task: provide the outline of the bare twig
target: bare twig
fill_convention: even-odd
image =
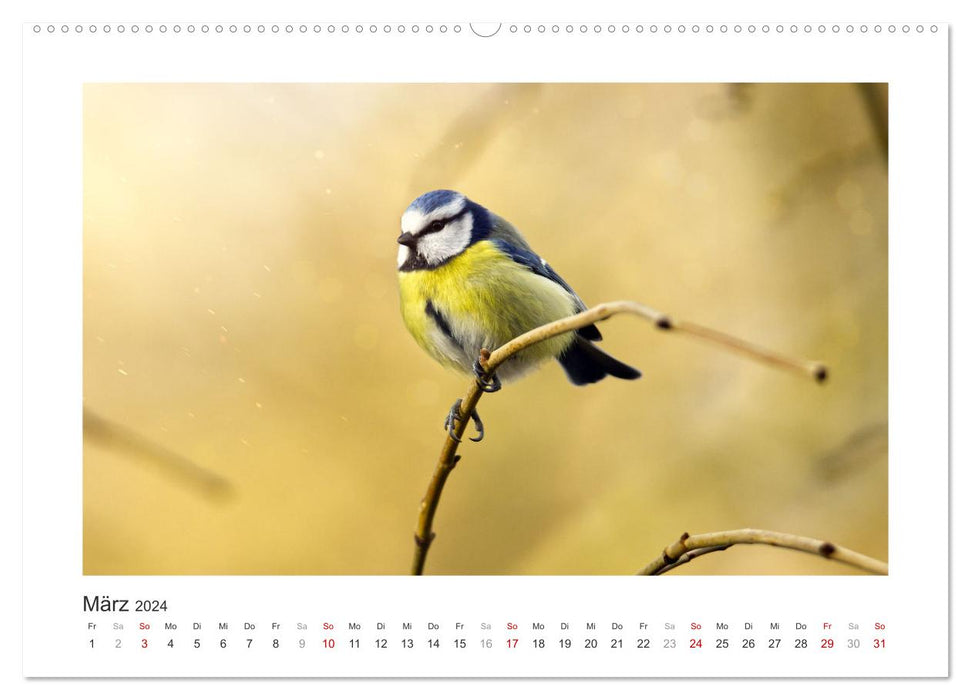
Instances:
[[[167,475],[207,497],[215,499],[227,498],[233,494],[233,487],[230,481],[220,474],[200,465],[119,423],[109,420],[87,408],[83,408],[83,428],[85,440],[98,441],[110,448],[125,451],[143,461],[156,465]]]
[[[730,335],[687,321],[677,321],[668,315],[632,301],[617,301],[600,304],[579,314],[555,321],[528,332],[510,341],[491,353],[488,363],[482,363],[484,369],[491,374],[500,364],[519,351],[544,340],[620,314],[632,314],[649,320],[660,330],[675,331],[706,340],[756,361],[782,368],[813,378],[821,382],[827,378],[827,368],[821,363],[790,358]]]
[[[520,335],[492,352],[483,349],[480,354],[480,363],[485,372],[483,381],[487,383],[501,364],[520,351],[545,340],[621,314],[631,314],[649,320],[658,330],[681,332],[707,341],[762,363],[795,372],[822,382],[827,378],[827,368],[821,363],[790,358],[729,335],[693,323],[675,321],[668,315],[632,301],[617,301],[600,304],[581,313],[552,322]],[[434,537],[432,528],[434,516],[446,481],[458,460],[456,453],[459,442],[447,435],[425,496],[420,504],[418,522],[414,536],[415,548],[411,573],[418,576],[423,573],[428,550]],[[478,381],[473,381],[460,407],[453,433],[460,439],[483,392]]]
[[[659,556],[639,571],[637,575],[661,575],[700,556],[717,551],[722,551],[736,544],[765,544],[805,552],[844,563],[874,574],[888,575],[888,565],[884,562],[827,541],[796,535],[756,529],[740,529],[692,536],[685,532],[679,540],[666,547]]]
[[[857,87],[861,95],[869,117],[876,141],[878,142],[881,154],[886,163],[888,156],[889,132],[888,115],[888,87],[886,83],[860,83]]]
[[[686,552],[675,561],[650,574],[642,574],[645,575],[658,575],[666,573],[693,560],[703,555],[719,551],[723,551],[731,547],[731,544],[725,544],[716,546],[700,548]]]

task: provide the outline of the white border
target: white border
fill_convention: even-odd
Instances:
[[[944,329],[947,320],[947,119],[946,33],[842,35],[655,35],[650,41],[605,34],[584,36],[582,51],[575,49],[578,38],[502,34],[486,41],[448,34],[434,38],[337,36],[326,42],[307,35],[265,36],[266,50],[253,51],[254,36],[24,36],[24,469],[25,673],[71,675],[119,673],[117,666],[79,663],[71,620],[79,619],[79,597],[93,585],[80,575],[80,84],[101,81],[559,81],[889,81],[891,85],[891,413],[891,576],[885,579],[736,578],[718,581],[718,595],[731,596],[743,610],[791,609],[791,600],[826,602],[803,613],[817,621],[820,615],[892,616],[894,645],[879,665],[816,667],[825,675],[939,675],[946,672],[947,610],[946,537],[927,537],[926,533],[947,533],[947,348],[939,331],[915,334],[908,320],[919,319],[924,329]],[[297,603],[318,599],[350,601],[353,595],[439,610],[463,600],[490,600],[495,607],[482,615],[525,618],[549,604],[552,615],[599,589],[616,608],[591,610],[596,617],[628,616],[644,600],[639,581],[613,578],[431,579],[420,581],[348,577],[331,579],[99,579],[97,590],[129,590],[134,594],[160,593],[186,607],[222,603],[230,613],[265,597],[268,586]],[[670,610],[698,610],[709,619],[724,608],[705,609],[698,601],[711,601],[711,579],[655,579],[648,590]],[[75,514],[77,540],[65,542],[49,524],[52,513]],[[444,668],[406,663],[381,667],[380,672],[393,675],[440,675]],[[134,674],[179,672],[134,659],[124,667]],[[699,669],[677,658],[664,668],[664,675],[697,674]],[[739,668],[725,668],[717,658],[706,658],[705,675],[733,675]],[[488,675],[536,674],[536,664],[521,668],[490,666]],[[810,675],[803,659],[776,666],[781,674]],[[212,676],[243,673],[235,659],[230,669],[217,665],[201,670]],[[458,675],[484,675],[480,665],[468,669],[458,660],[447,669]],[[369,676],[375,668],[357,669],[349,658],[335,672]],[[586,673],[617,675],[617,668],[602,665]],[[576,675],[578,668],[557,666],[548,673]],[[52,639],[49,632],[56,623],[72,631]],[[548,59],[542,66],[528,58],[537,49]],[[246,670],[262,675],[266,671],[251,663]],[[210,58],[215,49],[224,60],[217,65]],[[440,61],[443,50],[455,60]]]

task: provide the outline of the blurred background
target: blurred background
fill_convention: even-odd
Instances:
[[[400,214],[417,195],[434,188],[455,188],[510,220],[589,304],[628,298],[792,355],[825,361],[832,372],[824,387],[622,316],[601,324],[605,350],[643,370],[642,380],[573,387],[555,362],[479,403],[488,434],[483,444],[464,442],[437,515],[428,574],[631,574],[683,533],[755,527],[825,538],[885,560],[887,556],[887,217],[886,86],[840,84],[692,85],[515,85],[90,84],[84,94],[84,574],[405,574],[410,567],[417,510],[442,445],[444,415],[470,382],[434,364],[409,337],[400,318],[395,267]],[[739,546],[680,567],[674,574],[855,574],[841,564],[769,547]]]

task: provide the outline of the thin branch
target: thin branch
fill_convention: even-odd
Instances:
[[[688,551],[675,561],[663,567],[649,575],[660,575],[668,572],[678,567],[688,563],[694,559],[707,554],[719,551],[723,551],[728,549],[733,545],[729,544],[725,544],[711,547],[706,547]]]
[[[668,315],[632,301],[616,301],[600,304],[579,314],[555,321],[530,331],[512,340],[491,353],[488,363],[482,362],[483,369],[491,373],[503,362],[516,353],[530,346],[558,335],[584,327],[619,314],[632,314],[649,320],[659,329],[679,332],[705,340],[762,363],[796,372],[822,382],[827,378],[828,370],[822,363],[791,358],[730,335],[687,321],[677,321]]]
[[[685,532],[679,540],[667,546],[659,556],[636,573],[640,575],[659,575],[684,564],[699,556],[717,551],[722,551],[736,544],[766,544],[804,552],[844,563],[876,575],[888,575],[888,565],[884,562],[827,541],[796,535],[756,529],[740,529],[692,536]]]
[[[85,440],[97,441],[112,449],[127,452],[145,462],[153,464],[160,468],[166,476],[176,479],[180,484],[189,486],[206,497],[217,499],[230,497],[233,493],[233,485],[228,479],[220,474],[200,465],[119,423],[107,419],[87,408],[83,408],[83,430]]]
[[[689,322],[677,322],[668,315],[632,301],[616,301],[600,304],[581,313],[552,322],[527,332],[508,342],[491,353],[484,348],[480,353],[480,364],[486,373],[483,379],[487,383],[501,364],[518,352],[545,340],[621,314],[631,314],[649,320],[657,330],[681,332],[707,341],[767,365],[786,369],[822,382],[827,378],[828,370],[822,363],[789,358],[729,335]],[[414,534],[415,546],[411,573],[418,576],[423,573],[428,550],[434,537],[432,527],[435,514],[446,480],[458,461],[456,453],[458,441],[447,435],[425,496],[420,504],[417,527]],[[453,433],[460,439],[483,392],[479,382],[474,380],[461,403]]]
[[[425,495],[420,504],[418,522],[414,536],[415,544],[411,574],[422,575],[428,550],[435,535],[432,529],[435,514],[446,480],[460,458],[456,452],[459,443],[447,434],[441,453]],[[455,435],[461,438],[469,422],[472,410],[476,405],[483,392],[478,383],[474,381],[462,403],[454,429]],[[483,349],[482,358],[488,358],[488,352]]]
[[[888,159],[889,130],[888,117],[888,86],[884,83],[861,83],[856,85],[861,95],[877,142],[885,163]]]

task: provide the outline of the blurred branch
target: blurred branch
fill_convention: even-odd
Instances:
[[[869,139],[855,145],[827,151],[805,162],[790,178],[775,189],[774,194],[778,202],[778,219],[791,215],[791,210],[800,198],[805,197],[808,192],[822,188],[831,188],[848,175],[851,170],[862,168],[874,162],[878,157],[885,164],[883,156]]]
[[[841,562],[873,574],[888,575],[888,567],[886,563],[827,541],[796,535],[756,529],[740,529],[692,536],[685,532],[679,540],[667,546],[658,557],[636,573],[640,575],[661,575],[702,555],[727,549],[735,544],[762,544],[800,551]]]
[[[751,110],[754,100],[753,90],[755,86],[750,83],[731,83],[718,86],[717,91],[712,94],[702,96],[698,104],[697,111],[699,115],[708,120],[715,121],[734,119],[741,117]]]
[[[224,497],[230,494],[232,490],[231,483],[224,477],[149,439],[118,423],[108,420],[84,407],[83,414],[83,431],[85,439],[101,442],[111,449],[123,450],[154,463],[167,475],[210,498]]]
[[[855,471],[861,470],[879,460],[882,469],[886,469],[886,455],[888,447],[888,427],[885,422],[868,425],[855,431],[839,445],[818,458],[813,465],[814,472],[823,480],[832,482],[847,477]]]
[[[632,301],[615,301],[598,305],[581,313],[546,324],[521,335],[492,352],[484,349],[480,353],[480,363],[485,373],[481,381],[488,383],[500,365],[518,352],[545,340],[621,314],[631,314],[647,320],[658,330],[683,333],[706,341],[766,365],[789,370],[823,383],[828,373],[826,366],[818,362],[790,358],[735,337],[688,321],[676,321],[666,314]],[[458,441],[447,435],[425,496],[420,505],[417,527],[414,534],[415,546],[411,573],[418,576],[423,573],[428,550],[435,535],[432,529],[434,517],[447,479],[459,459],[457,453]],[[483,392],[479,381],[474,380],[461,404],[454,427],[454,434],[460,439]]]
[[[857,87],[864,102],[875,137],[880,147],[884,162],[888,160],[889,131],[888,116],[888,87],[886,83],[859,83]]]
[[[421,192],[437,187],[443,182],[455,182],[474,166],[511,121],[530,113],[530,107],[540,95],[543,86],[539,84],[505,84],[490,88],[448,125],[441,139],[431,147],[414,172],[409,187],[410,191]]]

